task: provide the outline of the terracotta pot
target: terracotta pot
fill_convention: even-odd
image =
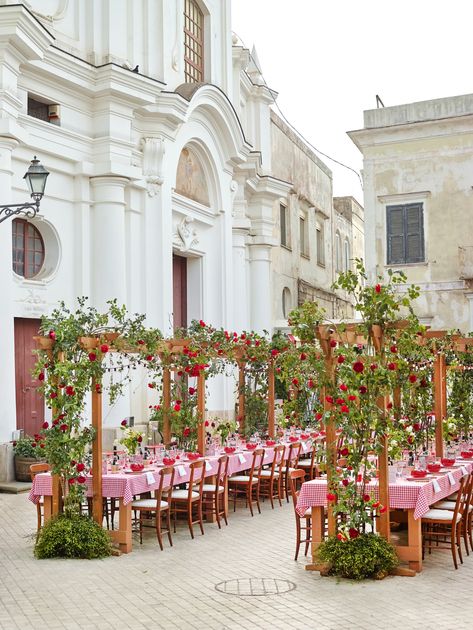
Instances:
[[[91,350],[97,348],[99,344],[99,339],[95,337],[80,337],[79,341],[82,347],[87,350]]]
[[[120,333],[116,332],[107,332],[103,334],[104,339],[109,343],[113,343],[120,335]]]
[[[54,344],[54,340],[48,337],[42,336],[35,336],[34,339],[41,350],[50,350],[52,349]]]

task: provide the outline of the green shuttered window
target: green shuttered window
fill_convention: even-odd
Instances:
[[[387,264],[404,264],[424,262],[425,258],[424,245],[423,214],[423,203],[413,203],[403,205],[387,206]]]

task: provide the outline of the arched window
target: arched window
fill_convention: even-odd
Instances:
[[[350,247],[348,239],[347,238],[344,242],[344,270],[345,272],[349,270],[350,268]]]
[[[12,243],[13,265],[13,271],[17,274],[26,278],[32,278],[39,273],[43,265],[45,253],[45,249],[43,239],[40,233],[33,224],[23,219],[14,219],[12,225]]]
[[[185,0],[184,15],[184,70],[186,83],[198,83],[204,81],[204,17],[203,13],[195,0]]]
[[[292,309],[291,300],[291,293],[289,288],[288,287],[284,287],[282,294],[282,306],[283,316],[286,320],[288,317],[289,313]]]
[[[337,273],[342,271],[342,259],[341,242],[341,238],[339,233],[337,230],[335,237],[335,252],[336,258],[335,263]]]

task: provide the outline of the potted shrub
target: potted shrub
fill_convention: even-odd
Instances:
[[[13,445],[15,472],[15,477],[17,481],[27,482],[31,480],[30,471],[30,465],[44,460],[37,456],[36,443],[33,438],[27,436],[13,442]]]

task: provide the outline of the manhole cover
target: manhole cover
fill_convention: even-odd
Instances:
[[[218,591],[227,594],[246,597],[251,596],[260,596],[277,595],[289,592],[297,588],[294,583],[284,579],[264,578],[246,578],[244,579],[236,579],[220,582],[214,587]]]

